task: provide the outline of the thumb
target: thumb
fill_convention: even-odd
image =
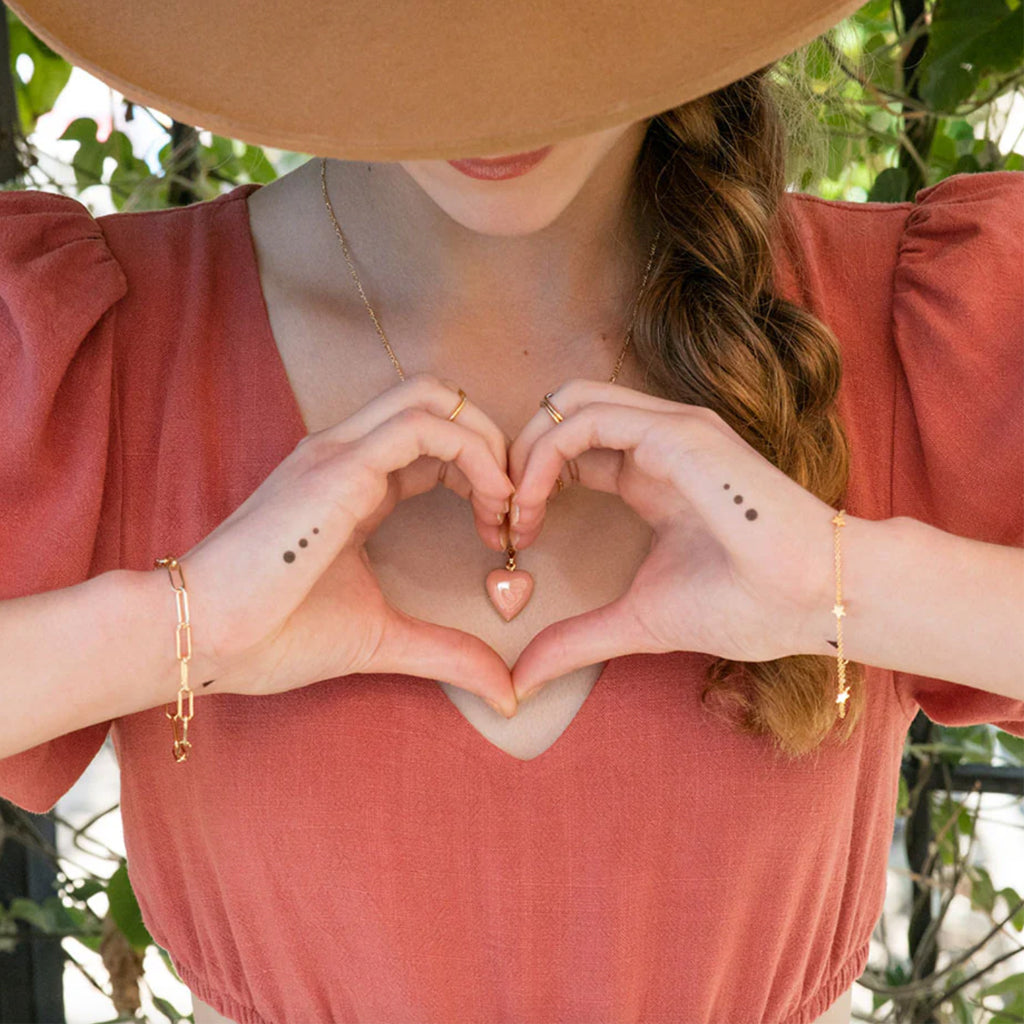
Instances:
[[[512,680],[518,701],[533,694],[549,681],[579,668],[642,649],[638,642],[639,632],[624,596],[585,613],[552,624],[540,631],[520,654],[512,670]]]
[[[506,718],[515,715],[516,702],[508,666],[495,650],[478,637],[463,631],[418,619],[389,605],[382,637],[366,671],[401,673],[444,681],[477,694],[494,705]]]

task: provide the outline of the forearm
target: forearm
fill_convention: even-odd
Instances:
[[[875,521],[848,516],[840,533],[844,655],[851,661],[937,678],[1024,700],[1024,549],[991,544],[951,534],[909,517]],[[805,653],[836,655],[836,648],[826,641],[836,639],[834,571],[830,560],[829,586],[818,595],[818,610],[807,619]]]
[[[174,592],[165,570],[150,572],[111,571],[77,585],[0,602],[0,708],[0,758],[77,729],[173,701],[181,680],[173,642],[177,618]],[[196,689],[202,665],[194,653],[189,680]]]

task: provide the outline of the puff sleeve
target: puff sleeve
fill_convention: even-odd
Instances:
[[[83,205],[70,198],[44,192],[0,192],[0,600],[72,586],[111,568],[98,543],[107,494],[108,454],[114,429],[113,340],[113,307],[127,289],[126,280],[95,219]],[[46,811],[73,784],[102,744],[109,726],[98,723],[0,761],[0,795],[33,811]],[[32,700],[30,681],[15,681],[23,700]]]
[[[907,217],[898,250],[893,289],[893,337],[898,356],[895,387],[892,477],[892,516],[909,516],[958,535],[1006,546],[1024,546],[1024,173],[1005,171],[955,175],[920,191]],[[920,706],[930,719],[943,725],[963,726],[987,722],[1024,737],[1024,702],[949,682],[898,672],[894,677],[899,697],[910,711]],[[1023,606],[1018,617],[1024,629]]]

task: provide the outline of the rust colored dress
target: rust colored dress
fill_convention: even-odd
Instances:
[[[790,764],[772,756],[768,740],[742,737],[699,705],[704,653],[680,652],[611,659],[576,717],[554,745],[530,761],[515,759],[479,735],[436,684],[406,675],[352,675],[272,697],[206,696],[194,732],[202,735],[185,767],[171,761],[163,707],[80,730],[0,762],[0,793],[30,809],[46,810],[70,787],[111,730],[121,769],[122,808],[130,871],[148,927],[197,996],[240,1024],[642,1022],[733,1024],[812,1022],[862,974],[883,901],[904,734],[919,707],[940,724],[992,723],[1024,737],[1024,703],[950,682],[869,667],[867,710],[852,740]],[[190,209],[93,217],[74,200],[41,193],[0,193],[0,599],[64,587],[111,569],[151,570],[154,556],[189,550],[248,497],[305,433],[301,417],[266,317],[242,188]],[[783,294],[809,308],[836,331],[845,356],[840,405],[854,453],[846,509],[859,518],[913,517],[953,533],[1003,545],[1024,545],[1024,173],[958,174],[920,192],[914,203],[862,204],[787,194],[790,225],[779,241],[777,281]]]

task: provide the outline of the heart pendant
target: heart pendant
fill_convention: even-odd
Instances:
[[[502,568],[493,570],[486,576],[486,587],[490,600],[500,615],[508,622],[520,612],[528,602],[534,589],[534,581],[531,574],[522,570],[511,570]]]

